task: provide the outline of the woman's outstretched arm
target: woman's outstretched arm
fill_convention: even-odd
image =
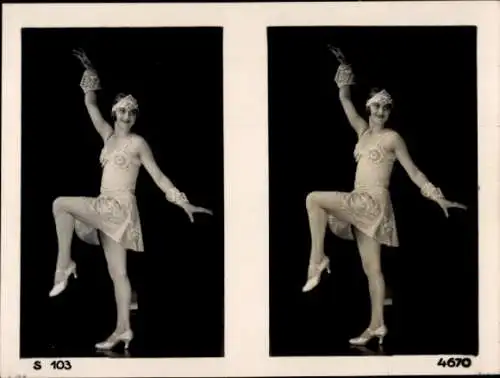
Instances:
[[[423,196],[432,200],[438,203],[448,217],[448,208],[457,208],[466,209],[466,206],[456,202],[448,201],[443,195],[440,189],[434,186],[423,173],[418,168],[413,161],[408,151],[406,144],[401,136],[395,132],[391,132],[391,145],[392,145],[398,160],[407,173],[409,177],[420,190]]]
[[[166,194],[171,190],[175,189],[175,187],[171,180],[166,176],[163,173],[160,169],[155,160],[151,149],[146,141],[141,137],[137,136],[138,143],[139,149],[139,154],[141,162],[157,186]]]
[[[100,89],[100,81],[96,71],[93,67],[90,61],[84,52],[79,50],[75,50],[74,54],[81,62],[85,69],[80,85],[84,93],[84,102],[92,122],[95,128],[105,142],[112,133],[113,129],[103,117],[98,107],[96,91]]]
[[[191,221],[194,221],[193,214],[197,212],[211,214],[213,213],[209,210],[201,207],[194,206],[190,203],[185,194],[178,190],[170,179],[161,171],[156,162],[150,147],[146,141],[141,137],[137,136],[138,144],[139,157],[146,170],[152,178],[155,183],[165,194],[167,200],[179,206],[184,209],[190,218]]]

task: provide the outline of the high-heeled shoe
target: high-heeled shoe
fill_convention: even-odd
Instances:
[[[67,268],[63,270],[61,269],[57,269],[56,272],[56,276],[57,278],[58,274],[62,275],[62,279],[55,283],[53,287],[49,293],[49,297],[53,297],[58,295],[65,290],[67,286],[68,280],[72,274],[76,279],[77,277],[76,268],[76,264],[75,262],[71,262]]]
[[[327,273],[331,274],[330,265],[330,261],[326,255],[319,264],[310,263],[314,265],[308,269],[313,269],[314,275],[310,276],[305,284],[302,289],[303,292],[308,292],[315,288],[319,283],[321,278],[322,272],[326,269]]]
[[[113,333],[108,339],[102,342],[95,344],[95,348],[103,350],[110,350],[114,348],[118,343],[123,342],[124,344],[124,349],[128,351],[129,345],[133,338],[133,332],[129,329],[120,334]]]
[[[385,325],[383,325],[377,328],[378,329],[373,330],[369,328],[363,332],[363,334],[358,337],[349,340],[350,344],[358,346],[363,346],[367,344],[370,340],[374,338],[378,338],[380,347],[383,343],[383,340],[385,336],[386,336],[388,331]]]

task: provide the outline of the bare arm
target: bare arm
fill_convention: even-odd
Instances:
[[[166,194],[173,189],[175,189],[175,187],[171,180],[162,173],[155,160],[152,152],[149,146],[146,141],[142,138],[138,136],[139,144],[139,153],[140,159],[143,165],[157,186]]]
[[[340,49],[330,45],[328,49],[333,53],[340,64],[335,75],[335,81],[339,89],[339,96],[341,104],[350,124],[356,132],[359,138],[366,130],[369,126],[366,122],[358,113],[351,99],[351,95],[350,86],[354,84],[354,75],[351,68]]]
[[[174,185],[170,179],[163,174],[154,159],[151,149],[145,140],[141,137],[137,137],[139,141],[139,154],[141,162],[156,184],[166,195],[166,199],[184,209],[192,223],[194,220],[193,213],[204,213],[212,215],[212,211],[202,207],[192,205],[187,198],[184,193],[180,192]]]
[[[100,135],[103,140],[106,141],[112,133],[113,129],[103,117],[99,109],[97,104],[97,100],[95,91],[87,91],[84,96],[85,105],[87,109],[88,113],[95,128]]]
[[[139,153],[140,159],[145,168],[152,178],[157,186],[165,193],[166,199],[184,209],[192,223],[194,220],[193,213],[201,213],[212,214],[212,211],[204,208],[192,205],[187,198],[184,193],[180,192],[174,185],[171,180],[162,173],[155,160],[148,144],[143,138],[138,137],[139,143]]]
[[[105,121],[98,107],[97,102],[96,91],[100,89],[100,81],[98,76],[89,59],[83,50],[74,50],[73,54],[81,63],[85,69],[85,71],[80,82],[80,86],[84,92],[84,101],[91,120],[95,128],[98,132],[103,140],[106,141],[112,133],[113,131],[112,127]]]
[[[394,132],[392,135],[392,142],[396,157],[414,184],[421,189],[428,181],[427,177],[420,171],[413,161],[408,151],[406,144],[403,139],[400,135]]]
[[[341,104],[350,124],[356,132],[359,138],[365,131],[368,127],[366,122],[358,113],[354,105],[351,100],[350,87],[349,85],[344,85],[339,88],[339,96]]]
[[[454,208],[467,209],[464,205],[456,202],[448,201],[443,195],[440,189],[434,186],[427,178],[417,167],[414,163],[409,153],[403,138],[394,132],[392,135],[392,142],[396,157],[415,185],[419,187],[423,196],[437,203],[443,210],[448,218],[448,208]]]

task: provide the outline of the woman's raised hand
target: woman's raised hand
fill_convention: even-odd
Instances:
[[[85,52],[81,49],[74,49],[73,51],[73,55],[79,60],[84,67],[85,69],[90,70],[94,70],[94,69],[90,60],[87,56]]]
[[[457,208],[465,210],[468,208],[466,206],[457,202],[454,202],[444,199],[445,198],[437,200],[437,202],[444,212],[446,217],[449,217],[448,209],[453,208]]]
[[[330,45],[328,45],[329,50],[334,54],[336,58],[339,63],[344,65],[348,65],[347,61],[344,55],[340,49],[334,46]]]

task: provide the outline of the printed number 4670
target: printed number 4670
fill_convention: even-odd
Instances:
[[[472,362],[470,358],[464,357],[466,358],[447,358],[449,359],[440,358],[437,364],[438,366],[445,367],[454,368],[463,367],[467,368],[471,366]]]

